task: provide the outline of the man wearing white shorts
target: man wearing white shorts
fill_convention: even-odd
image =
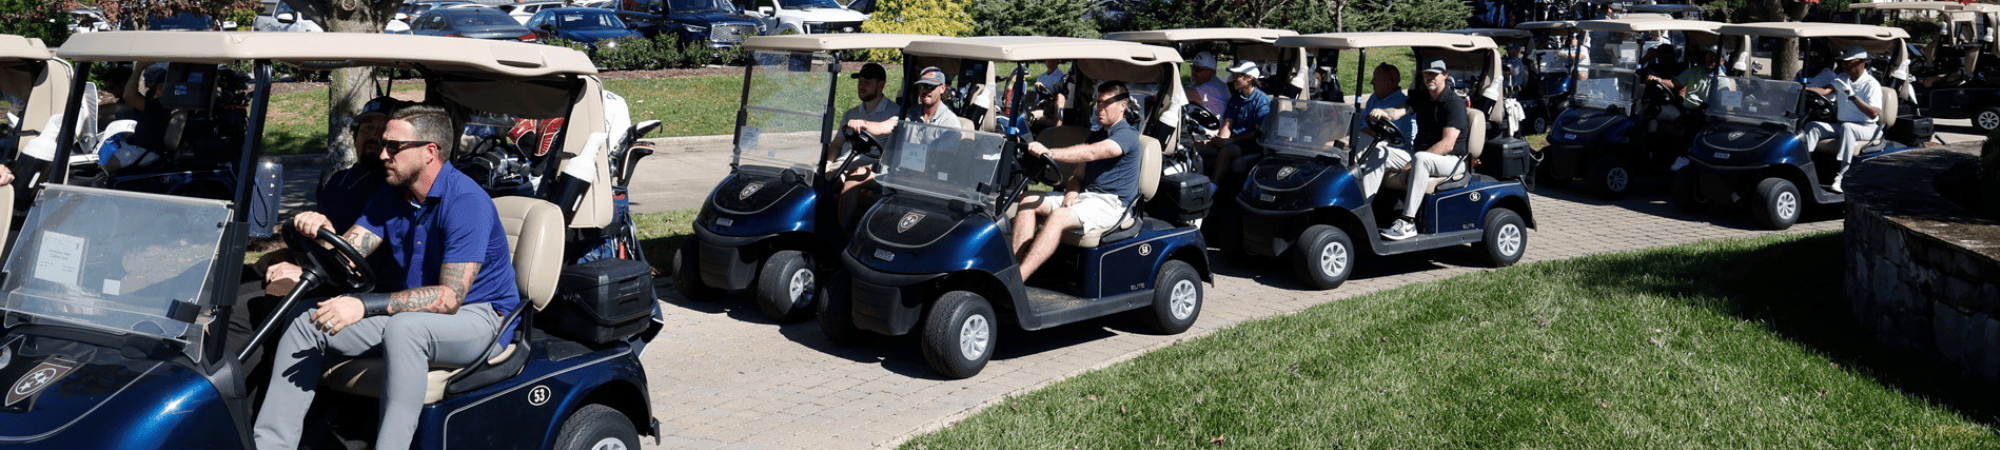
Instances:
[[[1019,262],[1022,280],[1026,280],[1049,258],[1060,243],[1061,233],[1075,228],[1090,233],[1115,227],[1124,218],[1129,207],[1137,200],[1140,163],[1140,134],[1135,126],[1123,121],[1131,95],[1123,83],[1114,81],[1101,84],[1097,90],[1095,118],[1100,128],[1089,135],[1084,144],[1054,149],[1035,143],[1028,144],[1029,151],[1075,167],[1061,192],[1049,192],[1023,196],[1018,205],[1013,237],[1013,250]]]

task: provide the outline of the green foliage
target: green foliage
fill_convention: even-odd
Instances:
[[[1909,41],[1913,43],[1928,43],[1942,34],[1943,29],[1940,23],[1933,19],[1913,18],[1892,21],[1886,25],[1902,28],[1910,35]]]
[[[669,33],[652,38],[627,38],[603,42],[595,49],[584,43],[554,38],[543,39],[544,44],[566,47],[586,53],[598,67],[615,70],[646,70],[700,67],[713,61],[735,61],[741,58],[740,46],[722,50],[711,50],[708,41],[681,43]]]
[[[972,19],[967,10],[972,0],[883,0],[878,3],[875,11],[861,27],[863,31],[873,33],[901,33],[953,37],[966,36],[973,32]],[[872,50],[863,54],[863,60],[891,63],[899,62],[900,52]]]
[[[258,9],[246,8],[232,9],[222,20],[233,21],[238,25],[238,30],[251,30],[258,12]]]
[[[48,47],[52,49],[60,46],[68,36],[67,26],[69,15],[60,6],[58,2],[39,0],[0,0],[0,34],[10,34],[42,39]]]
[[[1085,17],[1091,6],[1091,0],[978,0],[970,7],[970,15],[975,25],[973,35],[984,36],[1004,35],[1017,36],[1047,36],[1096,38],[1100,36],[1095,24]]]
[[[1252,27],[1287,29],[1303,33],[1333,32],[1336,28],[1328,0],[1276,2],[1247,2],[1227,0],[1191,0],[1167,2],[1148,2],[1145,7],[1132,11],[1129,23],[1122,25],[1127,29],[1147,29],[1209,27]],[[1386,31],[1392,26],[1398,31],[1428,31],[1462,28],[1471,12],[1469,5],[1457,0],[1399,0],[1392,9],[1387,0],[1346,0],[1343,12],[1344,31]]]

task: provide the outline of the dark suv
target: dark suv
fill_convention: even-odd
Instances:
[[[621,0],[617,6],[619,16],[643,34],[649,37],[670,33],[682,42],[706,40],[715,48],[724,48],[740,45],[744,38],[761,34],[763,30],[758,20],[744,15],[727,0]]]

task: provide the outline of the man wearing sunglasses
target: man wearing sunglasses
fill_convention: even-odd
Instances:
[[[1084,144],[1050,150],[1038,141],[1027,144],[1029,151],[1075,167],[1067,179],[1063,191],[1024,195],[1018,203],[1013,240],[1013,249],[1020,264],[1021,277],[1025,281],[1049,258],[1060,243],[1062,233],[1071,229],[1081,229],[1088,233],[1115,227],[1123,220],[1138,197],[1141,146],[1139,129],[1124,120],[1130,101],[1129,91],[1122,82],[1110,81],[1098,86],[1095,119],[1100,128],[1087,137]]]
[[[262,411],[257,418],[254,435],[260,450],[296,448],[305,416],[327,358],[379,354],[385,360],[380,424],[374,448],[410,448],[425,394],[428,374],[431,367],[466,367],[486,358],[511,339],[512,329],[502,329],[502,318],[520,304],[507,239],[491,199],[478,184],[449,165],[445,158],[458,132],[451,117],[441,106],[419,105],[399,109],[387,123],[375,155],[382,163],[387,186],[370,198],[357,221],[339,237],[366,255],[386,251],[390,264],[376,266],[378,292],[342,295],[295,314],[277,345],[272,375]],[[292,227],[310,238],[332,225],[325,215],[307,212],[294,217]]]

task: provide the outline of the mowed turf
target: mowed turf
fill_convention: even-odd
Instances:
[[[903,448],[947,449],[1398,448],[1778,448],[1881,449],[1998,448],[1989,395],[1958,390],[1954,372],[1927,368],[1867,342],[1866,334],[1848,325],[1841,295],[1842,237],[1826,233],[1717,241],[1533,264],[1404,287],[1315,306],[1299,313],[1243,323],[1010,399],[939,431],[910,440]],[[1257,301],[1237,296],[1213,302]]]

